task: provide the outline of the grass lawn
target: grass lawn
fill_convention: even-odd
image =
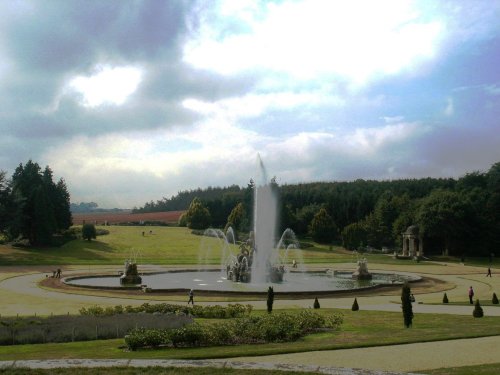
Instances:
[[[276,354],[347,348],[364,347],[464,338],[500,335],[500,319],[493,317],[485,317],[478,319],[472,317],[434,314],[420,314],[415,317],[413,327],[409,329],[403,328],[402,313],[367,311],[354,312],[343,309],[344,323],[340,331],[325,332],[313,334],[295,342],[201,348],[169,348],[154,350],[142,350],[131,352],[125,351],[123,339],[105,340],[55,344],[43,344],[8,346],[0,346],[0,356],[3,360],[77,358],[173,359],[193,359],[222,358]],[[320,309],[322,313],[339,310]],[[202,324],[208,324],[210,320],[202,320]],[[457,329],[457,327],[467,327],[467,329]]]
[[[137,257],[138,263],[159,264],[198,264],[202,239],[208,249],[220,249],[219,240],[214,238],[207,238],[191,234],[191,231],[185,228],[173,227],[158,227],[108,226],[101,228],[109,230],[109,235],[98,236],[96,240],[89,241],[81,240],[71,241],[60,247],[16,249],[5,246],[0,246],[0,263],[7,265],[38,265],[51,264],[70,265],[93,264],[122,264],[126,258]],[[209,263],[219,263],[220,251],[210,251]]]
[[[177,227],[141,226],[106,226],[101,228],[109,230],[110,234],[101,236],[92,241],[78,240],[71,241],[60,247],[28,248],[13,248],[8,245],[0,245],[0,265],[93,265],[122,264],[125,259],[136,256],[139,263],[146,264],[159,264],[195,265],[200,264],[219,265],[223,248],[221,240],[192,234],[190,229]],[[312,264],[353,263],[358,256],[338,246],[327,246],[313,243],[312,247],[300,250],[289,250],[288,259],[295,259],[300,263]],[[390,256],[381,254],[361,254],[371,263],[395,264],[402,265],[401,260],[394,259]],[[408,261],[403,264],[413,265],[428,264]],[[231,246],[230,251],[234,253],[239,252],[237,246]]]

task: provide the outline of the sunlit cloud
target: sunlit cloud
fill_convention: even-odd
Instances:
[[[103,104],[122,105],[128,97],[135,92],[141,81],[143,73],[141,69],[129,66],[125,67],[112,67],[106,65],[102,66],[98,66],[94,74],[90,76],[85,76],[81,75],[71,79],[67,87],[82,95],[82,105],[89,107],[95,107]]]
[[[345,104],[345,100],[339,97],[320,92],[319,93],[309,92],[304,93],[282,92],[277,93],[255,94],[250,94],[240,97],[235,97],[224,99],[214,102],[207,102],[192,98],[185,99],[182,104],[186,108],[207,116],[212,116],[218,118],[225,118],[235,120],[240,118],[257,117],[262,115],[268,111],[275,110],[291,110],[300,107],[313,107],[326,106],[339,107]]]
[[[400,0],[378,2],[355,1],[343,2],[318,0],[266,4],[264,8],[251,8],[244,4],[244,19],[237,20],[245,25],[231,34],[224,34],[224,30],[231,21],[231,14],[224,13],[212,19],[203,19],[204,25],[184,49],[184,61],[198,68],[210,70],[226,76],[254,70],[265,70],[276,73],[284,72],[296,79],[317,79],[323,76],[339,76],[361,86],[378,74],[393,74],[412,67],[421,60],[425,60],[434,57],[444,26],[442,20],[423,18],[414,3]],[[220,8],[227,6],[227,2],[220,2]]]
[[[102,207],[130,207],[184,190],[234,184],[245,185],[255,172],[256,154],[261,154],[270,173],[284,183],[370,178],[431,176],[448,177],[486,168],[500,159],[498,126],[500,89],[498,77],[499,2],[483,0],[468,1],[358,0],[347,1],[307,0],[256,1],[252,0],[137,1],[103,2],[48,2],[41,0],[0,2],[0,81],[0,167],[11,174],[19,163],[31,159],[50,167],[69,184],[72,201],[96,201]]]
[[[95,189],[121,190],[123,181],[115,175],[142,175],[144,186],[137,189],[135,196],[140,196],[140,190],[149,195],[149,181],[154,181],[157,187],[164,184],[164,193],[175,194],[178,184],[182,183],[185,188],[196,188],[200,180],[209,185],[245,184],[255,173],[255,158],[258,152],[271,164],[278,162],[283,169],[279,177],[295,180],[313,178],[317,166],[339,155],[355,158],[370,156],[373,160],[385,157],[386,147],[399,142],[406,142],[418,133],[418,124],[406,123],[387,125],[382,128],[355,129],[335,132],[305,131],[297,134],[274,136],[262,136],[257,133],[237,127],[228,122],[214,120],[197,124],[183,132],[172,130],[160,130],[152,132],[136,132],[107,135],[93,138],[81,136],[73,139],[65,145],[50,150],[45,156],[52,168],[67,171],[65,177],[68,183],[77,186],[94,181]],[[144,203],[127,197],[129,206]],[[173,184],[172,190],[168,191],[169,184]]]

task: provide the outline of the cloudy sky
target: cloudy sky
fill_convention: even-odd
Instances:
[[[132,207],[176,194],[179,190],[236,184],[243,186],[256,174],[257,157],[260,153],[270,175],[275,175],[279,184],[313,181],[439,177],[458,177],[473,171],[485,171],[500,158],[500,0],[440,1],[369,1],[285,0],[281,1],[229,0],[182,1],[172,0],[131,1],[53,0],[28,1],[0,0],[0,169],[11,175],[16,166],[31,159],[52,168],[56,177],[65,177],[73,202],[94,201],[101,207]]]

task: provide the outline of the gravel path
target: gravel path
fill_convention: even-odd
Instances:
[[[271,363],[304,364],[329,367],[330,366],[389,371],[417,372],[429,369],[468,366],[496,363],[500,363],[500,336],[482,338],[453,340],[399,345],[394,345],[366,348],[344,349],[264,356],[259,357],[259,362]],[[256,361],[251,357],[240,357],[231,359],[227,361]]]

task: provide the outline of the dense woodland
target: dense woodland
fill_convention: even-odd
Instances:
[[[275,182],[271,181],[279,197],[282,229],[292,228],[298,236],[311,236],[315,240],[326,243],[340,243],[348,249],[355,249],[366,246],[396,248],[401,247],[401,233],[410,225],[418,225],[424,238],[426,253],[446,253],[456,255],[484,255],[494,253],[500,246],[500,163],[496,163],[486,172],[472,172],[458,179],[441,179],[431,178],[384,181],[320,182],[278,186]],[[183,224],[200,229],[207,226],[222,228],[230,226],[241,232],[248,232],[251,228],[252,205],[254,184],[251,180],[247,187],[232,186],[224,188],[211,188],[179,192],[176,196],[146,203],[144,207],[133,210],[137,212],[147,212],[177,210],[187,210],[187,217],[183,217]],[[190,217],[194,214],[195,220],[191,224]]]
[[[317,242],[329,244],[340,244],[349,249],[356,249],[369,247],[397,249],[401,247],[401,234],[409,225],[418,225],[425,244],[425,253],[460,255],[487,255],[498,252],[500,245],[500,162],[495,164],[486,172],[472,172],[458,179],[438,179],[432,178],[385,181],[320,182],[278,186],[274,178],[269,183],[278,198],[281,221],[281,229],[290,228],[301,237],[310,237]],[[70,196],[64,180],[53,182],[53,173],[48,166],[43,170],[31,160],[24,165],[19,165],[10,179],[0,170],[0,236],[8,240],[23,240],[32,245],[54,245],[54,239],[71,227]],[[251,179],[247,186],[214,187],[180,192],[175,196],[146,204],[134,212],[186,210],[179,224],[195,229],[232,227],[238,232],[248,234],[252,227],[254,183]]]
[[[20,244],[26,242],[30,245],[52,245],[62,239],[56,235],[60,235],[72,225],[70,207],[70,195],[64,180],[53,181],[53,172],[48,166],[42,171],[41,167],[36,163],[30,160],[24,165],[20,164],[15,170],[12,178],[8,180],[5,172],[0,171],[0,233],[5,238],[16,241]]]

